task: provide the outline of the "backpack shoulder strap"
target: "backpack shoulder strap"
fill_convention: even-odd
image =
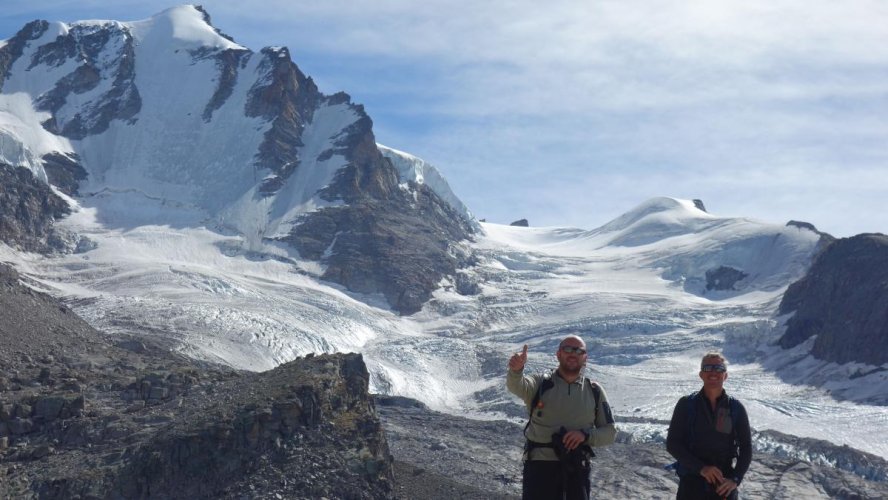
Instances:
[[[552,379],[552,374],[549,373],[542,376],[530,406],[528,420],[525,426],[524,431],[526,432],[529,426],[533,413],[537,408],[540,403],[541,398],[543,394],[554,386],[554,382]]]
[[[601,395],[601,389],[599,385],[587,377],[586,380],[587,384],[590,388],[593,394],[595,402],[595,411],[593,419],[597,417],[599,411]]]

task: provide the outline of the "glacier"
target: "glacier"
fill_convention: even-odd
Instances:
[[[557,341],[569,332],[580,332],[590,348],[588,374],[606,387],[616,414],[667,422],[677,398],[698,388],[697,365],[702,351],[721,348],[732,362],[727,389],[747,404],[753,428],[821,439],[888,457],[888,443],[872,436],[888,435],[888,408],[834,399],[825,388],[783,381],[769,366],[782,325],[774,313],[785,286],[803,273],[819,238],[814,231],[739,218],[720,218],[696,209],[691,201],[662,198],[645,202],[614,224],[590,231],[573,228],[524,228],[481,223],[484,233],[471,245],[481,259],[475,269],[482,291],[474,296],[459,295],[446,281],[420,313],[403,317],[390,310],[381,298],[351,293],[315,279],[315,263],[298,261],[268,242],[263,252],[245,247],[240,237],[200,226],[199,214],[187,221],[188,212],[136,194],[119,193],[104,205],[81,207],[59,224],[98,243],[86,253],[47,257],[2,249],[0,259],[13,262],[32,279],[32,286],[64,298],[75,311],[99,329],[113,334],[145,337],[196,358],[257,371],[312,352],[362,352],[371,373],[372,391],[420,399],[433,409],[481,418],[518,418],[518,405],[504,391],[502,378],[507,356],[524,344],[530,345],[529,370],[542,370],[553,364]],[[135,205],[153,213],[165,210],[177,213],[183,225],[103,224],[97,214],[107,212],[124,219]],[[702,274],[717,261],[742,268],[749,276],[730,291],[705,291]],[[654,239],[652,229],[665,224],[673,229],[664,238]],[[662,432],[662,424],[637,429],[640,434]],[[124,211],[116,198],[130,196]]]

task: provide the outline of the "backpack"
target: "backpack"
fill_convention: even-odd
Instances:
[[[695,425],[697,412],[695,407],[696,401],[699,395],[699,391],[695,391],[689,395],[687,399],[688,419],[688,431],[686,435],[685,443],[688,448],[692,449],[694,442]],[[729,404],[729,415],[731,419],[731,435],[735,452],[735,456],[739,455],[739,447],[734,416],[738,412],[737,408],[739,403],[736,399],[728,394]],[[675,470],[679,476],[684,476],[689,472],[677,461],[664,467],[667,470]]]

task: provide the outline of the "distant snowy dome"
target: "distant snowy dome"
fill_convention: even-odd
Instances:
[[[646,244],[673,236],[698,232],[719,223],[720,219],[698,208],[693,200],[684,200],[666,197],[657,197],[649,200],[593,231],[593,233],[603,235],[610,233],[616,233],[610,242],[611,245],[624,246],[636,246]]]

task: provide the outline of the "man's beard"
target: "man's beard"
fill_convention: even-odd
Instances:
[[[584,368],[584,363],[576,363],[574,368],[568,367],[564,361],[559,364],[559,369],[562,374],[569,375],[578,375]]]

